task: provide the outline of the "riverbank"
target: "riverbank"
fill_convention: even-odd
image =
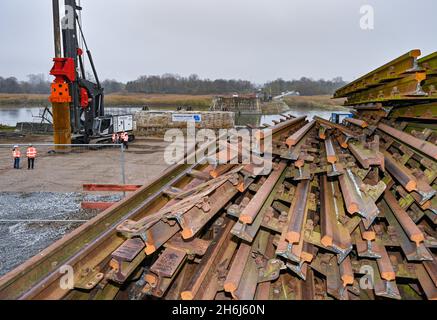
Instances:
[[[117,93],[115,94],[109,94],[105,96],[105,105],[110,107],[115,106],[119,107],[126,106],[136,107],[134,106],[164,109],[169,108],[173,109],[180,106],[190,106],[197,110],[208,110],[212,103],[213,95],[203,95],[199,96],[195,95],[156,94],[141,94]],[[33,106],[38,106],[42,107],[50,105],[48,99],[48,95],[42,94],[0,94],[0,107],[9,107],[19,108]]]
[[[9,108],[12,106],[17,108],[26,107],[30,105],[35,106],[44,106],[49,105],[48,95],[42,94],[10,94],[0,93],[0,108],[5,107]]]
[[[265,103],[261,103],[261,114],[256,115],[252,114],[236,114],[236,124],[239,126],[244,126],[248,123],[255,125],[259,125],[267,121],[278,120],[278,115],[284,113],[288,112],[295,115],[308,115],[312,118],[315,114],[329,119],[331,112],[350,112],[350,109],[342,106],[343,100],[333,100],[328,96],[315,96],[307,97],[304,96],[300,97],[292,97],[288,98],[284,101],[274,101]],[[150,95],[112,94],[105,97],[106,113],[115,114],[134,113],[140,110],[146,105],[152,110],[171,110],[175,111],[179,106],[192,106],[193,111],[209,111],[210,101],[214,98],[210,96],[176,95]],[[0,94],[0,101],[11,103],[12,100],[18,103],[8,105],[0,103],[0,131],[13,131],[17,122],[40,122],[41,118],[39,116],[43,107],[49,104],[37,104],[36,101],[41,101],[48,98],[44,95],[10,95]]]
[[[214,95],[154,94],[112,93],[105,96],[105,105],[111,107],[121,107],[125,106],[142,107],[146,106],[157,109],[173,109],[180,106],[190,106],[199,111],[205,111],[209,109],[212,103]],[[344,99],[333,99],[328,95],[322,95],[320,96],[302,96],[288,97],[283,101],[291,107],[301,107],[332,110],[344,105]],[[33,106],[46,106],[50,104],[48,100],[48,95],[42,94],[0,94],[0,107],[17,108]],[[269,111],[267,106],[262,111],[266,113]],[[277,105],[274,103],[270,105],[277,109]]]
[[[346,111],[350,110],[346,107],[344,107],[345,99],[332,99],[332,96],[328,95],[319,95],[317,96],[294,96],[285,98],[284,101],[288,106],[292,107],[305,108],[310,110],[315,109],[322,109],[332,111],[342,111],[342,110]]]
[[[4,125],[0,123],[0,132],[4,132],[15,131],[16,128],[11,126]]]

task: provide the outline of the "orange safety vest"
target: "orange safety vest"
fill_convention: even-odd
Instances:
[[[18,149],[14,150],[13,151],[13,158],[21,158],[21,154],[20,150],[16,150]]]
[[[112,136],[112,142],[115,143],[117,139],[117,135],[114,133]]]
[[[126,143],[127,142],[129,141],[129,137],[127,133],[125,135],[124,133],[123,139]]]
[[[27,157],[31,159],[35,159],[37,155],[37,150],[35,149],[37,148],[32,147],[28,148],[26,153]]]

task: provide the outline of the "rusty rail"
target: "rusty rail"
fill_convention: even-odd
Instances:
[[[305,123],[306,117],[295,118],[287,116],[268,127],[273,136],[273,170],[264,170],[257,164],[229,164],[229,152],[234,160],[241,157],[243,148],[229,143],[220,144],[218,152],[225,160],[217,165],[174,165],[159,179],[134,191],[138,186],[88,186],[89,190],[132,190],[133,193],[43,252],[0,279],[0,299],[104,299],[147,298],[192,300],[313,299],[327,299],[350,300],[380,297],[392,299],[437,299],[437,271],[435,253],[437,242],[435,229],[437,209],[437,126],[417,122],[399,122],[394,101],[388,107],[384,99],[380,104],[364,105],[355,109],[353,118],[345,121],[346,125],[337,124],[317,117],[311,123]],[[422,61],[423,72],[417,69],[416,53],[410,53],[372,73],[376,79],[364,77],[359,87],[351,85],[346,97],[358,100],[382,86],[382,94],[397,95],[400,102],[420,73],[433,74],[434,57]],[[374,290],[361,290],[358,283],[363,275],[360,270],[364,266],[374,268]],[[62,289],[60,268],[69,266],[74,269],[74,288]],[[266,131],[257,134],[260,150],[264,151],[265,135]],[[254,156],[261,164],[268,164],[267,160]],[[404,290],[403,285],[410,285],[415,290]],[[396,84],[406,85],[395,92]],[[393,74],[383,74],[391,69]],[[408,66],[414,67],[405,73]]]

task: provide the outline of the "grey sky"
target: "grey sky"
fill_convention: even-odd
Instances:
[[[181,75],[197,74],[203,78],[243,78],[259,83],[278,78],[291,79],[303,76],[328,79],[338,76],[350,80],[412,49],[421,49],[424,55],[437,50],[435,41],[437,2],[433,0],[199,0],[82,0],[84,30],[101,78],[113,78],[123,81],[136,79],[140,75],[149,74],[177,73]],[[48,73],[53,55],[51,0],[0,0],[0,76],[16,76],[21,80],[31,73]],[[375,12],[375,29],[371,31],[360,30],[360,7],[366,4],[373,5]]]

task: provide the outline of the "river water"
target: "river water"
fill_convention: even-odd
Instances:
[[[41,118],[37,118],[42,114],[42,109],[38,107],[26,107],[22,108],[6,107],[0,107],[0,124],[11,126],[15,126],[17,122],[41,122]],[[248,124],[259,126],[263,124],[271,124],[273,120],[278,120],[281,115],[249,115],[246,114],[242,115],[236,115],[236,125],[241,126]],[[336,110],[317,109],[297,108],[291,107],[287,113],[297,117],[306,115],[310,121],[314,116],[318,116],[329,120],[332,112],[344,112],[344,109]],[[142,109],[139,107],[134,107],[130,108],[126,107],[111,107],[106,109],[106,113],[111,114],[119,114],[134,113]]]
[[[15,126],[19,122],[41,122],[41,118],[38,116],[42,115],[43,109],[39,107],[21,107],[17,108],[11,107],[0,107],[0,124],[11,126]],[[139,107],[128,108],[128,107],[119,108],[115,107],[116,108],[106,108],[106,113],[111,114],[119,114],[134,113],[142,109]]]

